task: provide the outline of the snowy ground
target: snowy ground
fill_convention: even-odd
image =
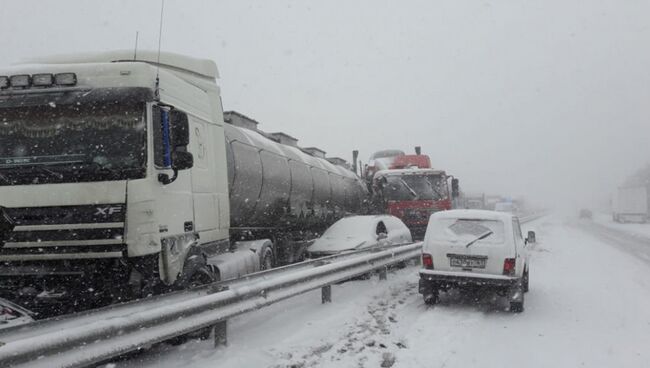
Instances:
[[[650,356],[650,264],[586,231],[584,227],[574,226],[548,216],[525,227],[537,231],[539,243],[534,251],[531,269],[531,290],[526,297],[526,311],[521,314],[508,313],[504,301],[491,295],[480,297],[455,293],[443,296],[441,304],[431,308],[425,307],[417,290],[417,267],[412,267],[389,274],[388,281],[371,280],[350,282],[333,287],[333,303],[321,306],[319,292],[313,292],[231,320],[229,326],[229,347],[214,349],[209,341],[194,341],[179,347],[160,346],[127,361],[113,363],[118,367],[313,367],[550,367],[649,367]]]
[[[596,223],[617,230],[622,231],[639,236],[642,236],[650,239],[650,223],[641,224],[635,223],[620,223],[614,222],[610,214],[598,213],[594,213],[593,220]]]

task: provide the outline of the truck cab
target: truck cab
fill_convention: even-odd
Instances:
[[[106,53],[48,58],[0,70],[0,209],[13,223],[13,229],[2,234],[3,245],[0,251],[0,288],[6,298],[32,307],[43,304],[69,305],[69,300],[92,306],[98,300],[124,300],[132,295],[147,296],[158,285],[170,287],[189,282],[196,270],[204,268],[206,258],[229,246],[229,203],[225,160],[211,160],[210,157],[225,156],[223,121],[219,92],[215,79],[219,76],[214,62],[167,53],[139,52],[137,60],[128,52]]]
[[[381,205],[387,213],[401,219],[411,230],[415,238],[423,238],[430,215],[435,212],[451,209],[451,199],[449,191],[448,178],[444,171],[431,169],[410,168],[406,169],[381,170],[374,174],[374,192],[381,200]]]

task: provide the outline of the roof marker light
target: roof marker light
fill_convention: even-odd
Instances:
[[[54,81],[54,76],[51,74],[47,73],[45,74],[34,74],[32,77],[32,84],[33,86],[44,87],[50,86],[52,85]]]
[[[10,77],[10,83],[12,87],[20,87],[24,88],[29,87],[31,80],[30,75],[14,75]]]
[[[55,83],[58,85],[73,86],[77,84],[77,78],[75,73],[59,73],[55,75]]]

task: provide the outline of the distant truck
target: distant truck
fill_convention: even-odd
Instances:
[[[467,194],[462,197],[462,207],[466,209],[486,209],[487,207],[486,196],[483,192],[482,194]]]
[[[613,197],[612,202],[612,217],[614,221],[622,223],[629,222],[645,223],[648,219],[648,197],[647,188],[643,186],[624,186],[618,188]]]

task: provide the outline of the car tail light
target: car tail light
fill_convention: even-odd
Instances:
[[[422,255],[422,263],[424,268],[429,269],[434,269],[432,255],[424,253]]]
[[[516,260],[515,258],[507,258],[504,260],[503,273],[504,275],[511,276],[515,276]]]

